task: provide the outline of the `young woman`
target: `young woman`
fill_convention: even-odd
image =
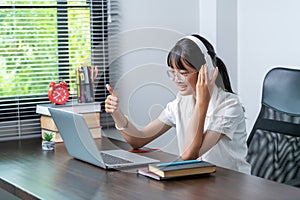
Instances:
[[[106,112],[111,114],[115,122],[117,128],[128,143],[134,148],[142,147],[164,133],[172,127],[176,127],[180,155],[183,160],[195,159],[199,158],[223,167],[250,174],[250,165],[246,161],[247,148],[246,141],[247,134],[246,132],[244,112],[237,96],[233,93],[226,67],[222,61],[217,56],[212,45],[204,38],[198,35],[191,35],[180,39],[171,50],[168,55],[167,62],[170,68],[168,72],[169,77],[174,81],[177,86],[179,91],[175,100],[169,102],[158,118],[151,122],[141,130],[138,130],[119,109],[119,100],[118,96],[110,85],[106,85],[110,94],[105,101],[105,108]]]

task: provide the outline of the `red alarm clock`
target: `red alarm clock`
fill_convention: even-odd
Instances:
[[[68,90],[66,82],[63,81],[58,84],[55,82],[51,82],[49,85],[50,88],[48,92],[48,97],[50,101],[56,104],[63,104],[67,102],[69,98],[69,90]]]

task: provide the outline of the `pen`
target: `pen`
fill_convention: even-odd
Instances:
[[[148,148],[145,147],[141,148],[128,150],[129,152],[136,153],[145,153],[153,151],[160,151],[160,149],[156,148]]]
[[[200,160],[187,160],[185,161],[181,161],[166,163],[156,165],[160,167],[172,166],[186,164],[198,163],[202,161]]]

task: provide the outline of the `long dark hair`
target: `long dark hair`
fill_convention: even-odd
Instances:
[[[168,66],[175,67],[171,65],[171,60],[173,60],[175,65],[179,69],[186,70],[183,64],[183,62],[187,63],[190,66],[194,68],[199,71],[202,65],[206,63],[204,56],[199,47],[192,40],[183,38],[183,39],[179,40],[169,53],[167,59]],[[219,74],[216,81],[216,85],[229,92],[234,93],[232,89],[227,69],[224,63],[216,54],[213,46],[204,38],[197,34],[191,35],[199,39],[204,44],[208,51],[208,53],[212,60],[213,65],[219,69]]]

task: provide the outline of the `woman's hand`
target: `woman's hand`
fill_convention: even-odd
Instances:
[[[196,86],[196,101],[199,105],[204,106],[208,106],[210,99],[211,96],[213,92],[213,90],[217,76],[218,76],[218,70],[217,66],[214,70],[213,74],[212,79],[209,79],[208,68],[208,67],[206,64],[202,66],[198,75],[198,78]]]
[[[106,87],[110,94],[109,97],[108,95],[105,101],[105,111],[110,114],[112,114],[119,110],[119,100],[118,96],[113,89],[109,84],[106,84]]]

